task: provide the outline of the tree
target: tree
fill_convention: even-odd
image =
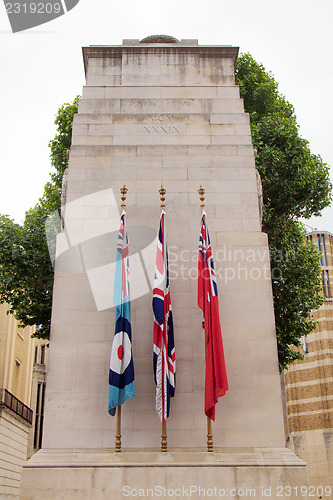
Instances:
[[[311,332],[316,324],[311,318],[311,310],[319,308],[323,301],[319,295],[320,287],[320,265],[318,253],[313,246],[305,244],[305,232],[299,218],[309,218],[313,215],[320,215],[320,211],[331,203],[331,187],[328,168],[319,156],[312,154],[307,141],[301,137],[293,106],[278,91],[278,85],[271,74],[249,54],[243,54],[238,59],[236,69],[236,82],[239,86],[241,96],[244,100],[245,111],[250,114],[252,140],[257,152],[256,165],[262,180],[264,201],[263,222],[263,230],[268,233],[271,259],[273,294],[280,369],[286,368],[291,362],[302,357],[296,348],[300,346],[302,336]]]
[[[302,359],[304,355],[296,348],[300,346],[302,336],[308,335],[316,327],[316,323],[311,316],[311,311],[319,308],[323,301],[322,297],[319,295],[321,288],[319,277],[321,270],[318,250],[311,244],[305,244],[305,231],[297,221],[292,221],[278,234],[270,234],[269,240],[272,274],[272,283],[274,303],[276,331],[280,367],[281,371],[296,359]]]
[[[23,225],[16,224],[8,216],[0,215],[0,302],[7,302],[10,306],[10,312],[14,314],[21,326],[37,325],[36,337],[49,338],[52,301],[53,283],[53,270],[45,233],[45,224],[48,217],[56,211],[60,211],[61,193],[61,184],[63,173],[67,165],[67,150],[70,148],[73,117],[77,111],[78,97],[72,103],[63,105],[58,111],[55,122],[57,126],[57,134],[49,145],[51,149],[51,162],[56,171],[51,174],[51,181],[45,185],[43,195],[39,200],[35,207],[26,212]]]
[[[57,125],[57,133],[54,139],[50,141],[49,146],[51,150],[51,165],[55,168],[56,172],[51,173],[52,180],[56,187],[61,188],[63,174],[68,165],[68,154],[71,144],[73,119],[75,113],[77,113],[78,108],[79,96],[77,96],[72,103],[66,103],[60,107],[56,116],[55,124]]]

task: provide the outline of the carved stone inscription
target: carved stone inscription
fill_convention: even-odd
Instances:
[[[171,114],[159,114],[157,115],[149,115],[149,120],[150,118],[151,122],[158,123],[167,123],[174,122],[175,120],[174,116]],[[185,115],[185,117],[188,117],[188,115]]]
[[[163,135],[167,134],[170,135],[177,135],[185,132],[185,130],[180,130],[184,128],[182,125],[187,122],[192,121],[190,117],[192,115],[181,115],[181,122],[184,122],[179,124],[180,118],[179,116],[171,114],[153,114],[147,116],[145,122],[151,122],[152,126],[148,124],[143,126],[144,133],[156,135],[156,134]]]
[[[209,123],[210,118],[210,114],[200,114],[196,113],[190,114],[181,113],[167,114],[134,114],[114,113],[113,116],[113,123],[116,124],[134,124],[132,123],[155,125],[155,124],[162,125],[174,125],[188,123]]]
[[[154,125],[148,126],[150,125],[142,126],[144,127],[144,131],[148,134],[162,134],[160,135],[168,134],[175,135],[180,134],[179,125],[178,127],[173,125],[156,125],[158,124]]]

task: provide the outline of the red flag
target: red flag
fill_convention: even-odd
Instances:
[[[201,230],[199,242],[198,267],[198,305],[202,309],[204,318],[204,327],[206,335],[206,364],[205,387],[205,414],[215,422],[215,406],[219,397],[223,396],[228,389],[228,385],[221,331],[219,312],[218,295],[216,277],[209,235],[205,218],[205,213],[203,213],[201,223]]]

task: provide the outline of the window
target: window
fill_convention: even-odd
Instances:
[[[324,266],[327,266],[327,262],[326,249],[325,245],[324,234],[321,235],[322,244],[322,248],[324,259]]]
[[[318,248],[320,252],[320,264],[322,267],[323,263],[322,256],[321,239],[319,234],[317,234],[317,240]]]
[[[332,298],[330,284],[329,274],[328,270],[324,270],[326,271],[322,271],[321,275],[322,281],[322,285],[323,293],[324,297],[328,298]]]
[[[303,351],[305,354],[309,353],[309,352],[306,341],[306,337],[304,336],[302,336],[301,339]]]
[[[330,288],[329,273],[327,269],[325,272],[326,281],[326,285],[327,293],[326,297],[331,298],[331,290]]]
[[[34,363],[37,363],[38,357],[38,346],[36,346],[35,349]]]
[[[35,417],[34,441],[34,449],[41,449],[42,445],[43,424],[44,418],[45,391],[45,383],[38,383],[37,392],[36,408]]]
[[[41,348],[41,358],[40,362],[41,364],[45,364],[45,345],[42,345]]]

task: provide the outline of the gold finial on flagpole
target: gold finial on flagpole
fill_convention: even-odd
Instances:
[[[128,190],[125,185],[121,188],[120,187],[120,191],[122,195],[121,199],[122,201],[121,207],[124,211],[126,207],[125,200],[126,202],[126,195],[128,191]]]
[[[160,205],[163,211],[165,209],[165,205],[164,203],[165,199],[166,189],[164,189],[162,184],[161,183],[161,187],[159,191],[160,195],[161,205]]]
[[[205,190],[200,184],[200,187],[198,191],[198,192],[200,196],[201,206],[200,204],[202,211],[205,209],[205,203],[204,205],[205,197]]]

